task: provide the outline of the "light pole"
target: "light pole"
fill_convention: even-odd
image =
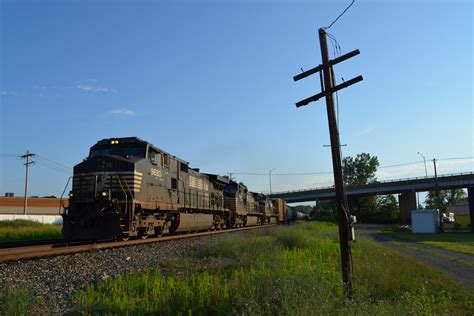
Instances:
[[[277,169],[275,168],[274,168],[270,170],[269,173],[269,178],[270,190],[270,194],[272,194],[271,178],[271,173],[275,170]]]
[[[417,153],[423,158],[424,162],[425,172],[425,177],[427,177],[427,172],[426,159],[424,155],[422,153],[418,152]]]

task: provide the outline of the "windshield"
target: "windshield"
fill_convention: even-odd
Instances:
[[[113,146],[111,147],[91,149],[90,153],[90,157],[106,155],[113,155],[125,157],[140,157],[144,158],[145,156],[145,147],[123,147]]]

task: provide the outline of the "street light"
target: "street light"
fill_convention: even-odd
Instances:
[[[420,152],[416,152],[423,158],[424,162],[425,172],[425,177],[427,177],[427,173],[426,160],[425,156],[421,153]]]
[[[269,173],[269,178],[270,190],[270,194],[272,194],[271,178],[271,173],[275,170],[277,169],[275,168],[274,168],[270,170]]]

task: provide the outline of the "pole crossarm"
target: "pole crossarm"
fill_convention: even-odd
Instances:
[[[293,79],[295,82],[299,80],[303,79],[324,69],[324,67],[321,63],[320,65],[304,72],[293,77]],[[360,51],[357,49],[353,51],[348,53],[329,61],[329,66],[332,66],[337,64],[345,60],[360,54]]]
[[[363,77],[360,75],[356,77],[334,87],[305,99],[296,103],[296,107],[298,107],[305,106],[311,102],[317,101],[318,100],[323,97],[325,97],[327,93],[333,93],[363,80]]]

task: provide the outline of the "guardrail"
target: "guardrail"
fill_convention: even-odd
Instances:
[[[349,188],[357,188],[375,184],[394,183],[404,182],[408,181],[425,180],[435,180],[435,177],[428,177],[424,177],[402,178],[398,179],[378,181],[372,182],[365,185],[352,186]],[[270,195],[290,194],[294,193],[311,191],[333,189],[334,185],[331,186],[319,187],[289,191],[275,192]],[[474,172],[464,172],[460,173],[456,173],[439,175],[437,177],[438,181],[441,178],[460,176],[467,175],[474,175]]]

